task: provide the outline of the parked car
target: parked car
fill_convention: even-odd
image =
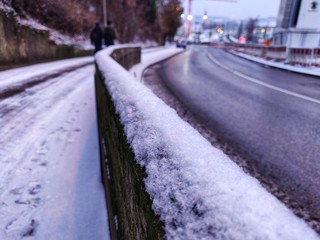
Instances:
[[[187,49],[186,48],[187,46],[187,42],[185,40],[179,39],[178,41],[177,39],[176,46],[176,47],[181,48]]]

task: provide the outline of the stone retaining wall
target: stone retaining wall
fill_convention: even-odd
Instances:
[[[49,32],[46,30],[35,29],[28,26],[20,25],[16,19],[13,12],[6,12],[0,11],[0,64],[2,67],[6,65],[13,64],[30,63],[74,57],[84,56],[93,54],[92,50],[86,51],[77,49],[72,46],[64,45],[56,45],[49,37]]]

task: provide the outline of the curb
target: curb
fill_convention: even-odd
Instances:
[[[320,68],[318,72],[315,71],[310,69],[303,69],[302,66],[300,70],[299,68],[289,65],[286,65],[283,63],[272,62],[258,58],[256,57],[241,53],[238,53],[234,51],[227,51],[230,53],[239,57],[258,63],[272,67],[280,69],[297,73],[302,74],[318,77],[320,77]]]

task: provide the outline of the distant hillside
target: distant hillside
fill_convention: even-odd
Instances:
[[[86,34],[89,32],[93,25],[99,18],[97,14],[97,5],[94,3],[98,1],[82,0],[72,0],[74,1],[56,0],[53,1],[49,0],[39,0],[35,1],[25,0],[5,0],[6,4],[7,4],[13,8],[21,18],[31,17],[34,19],[38,20],[41,24],[59,31],[59,32],[73,36]]]
[[[174,0],[107,0],[107,13],[108,19],[112,20],[117,36],[119,42],[128,42],[149,41],[162,42],[165,37],[169,35],[173,35],[180,23],[180,14],[182,9],[179,7],[180,1]],[[32,18],[44,25],[48,27],[56,30],[63,34],[71,36],[77,36],[79,35],[88,36],[96,21],[102,23],[102,0],[39,0],[35,1],[27,0],[2,0],[7,6],[12,7],[21,18]]]

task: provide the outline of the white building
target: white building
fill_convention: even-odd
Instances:
[[[274,32],[273,43],[275,45],[285,45],[289,48],[320,48],[320,0],[281,0],[275,34]]]

